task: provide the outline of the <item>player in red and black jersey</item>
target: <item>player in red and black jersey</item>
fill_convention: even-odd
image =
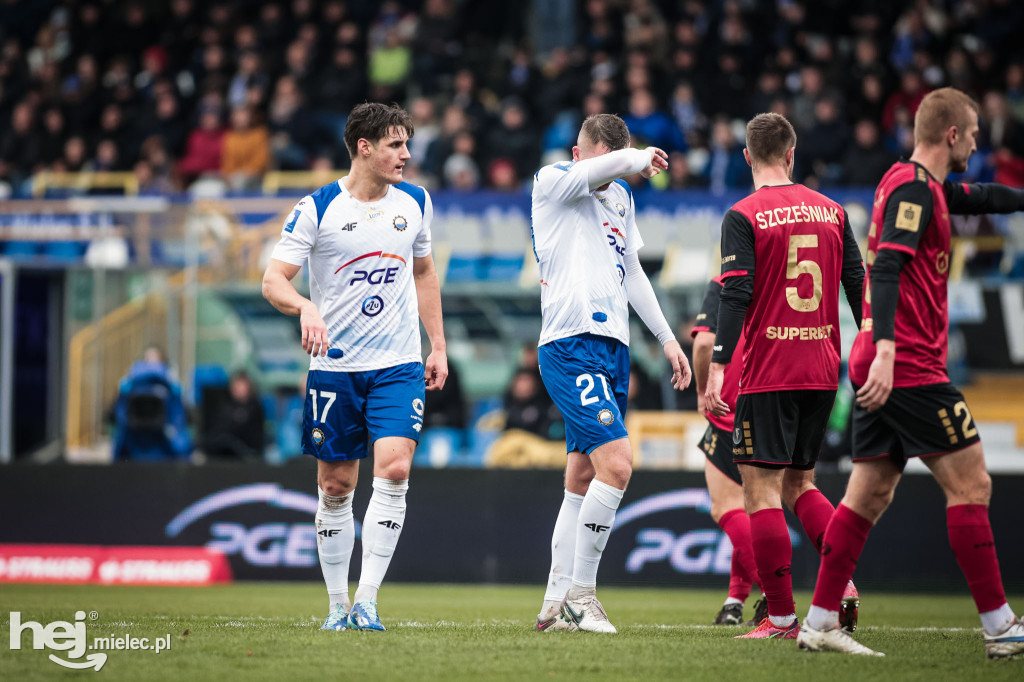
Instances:
[[[814,485],[813,468],[818,457],[838,385],[840,358],[839,321],[839,289],[841,283],[859,324],[863,270],[859,251],[843,206],[791,180],[796,138],[790,122],[776,114],[762,114],[748,122],[746,157],[751,166],[756,192],[734,205],[724,218],[722,233],[722,264],[724,287],[721,297],[718,333],[706,390],[707,409],[720,416],[730,409],[721,397],[725,367],[732,362],[740,328],[746,338],[732,439],[734,460],[740,467],[757,568],[768,603],[768,617],[745,638],[796,638],[798,631],[790,572],[792,549],[782,507],[783,501],[796,513],[817,548],[835,508]]]
[[[719,416],[706,412],[709,425],[699,445],[705,454],[705,477],[711,500],[711,516],[727,535],[733,546],[728,597],[713,623],[717,625],[740,625],[743,621],[743,605],[751,591],[752,583],[759,582],[751,541],[750,524],[744,508],[741,476],[732,454],[733,413]],[[693,370],[696,381],[699,409],[704,412],[704,392],[718,326],[718,317],[722,280],[720,276],[709,282],[696,323],[691,333],[694,339],[693,350]],[[730,409],[734,409],[739,387],[740,362],[734,362],[726,366],[721,397]],[[755,607],[755,622],[766,616],[766,602],[758,601]],[[741,333],[735,352],[738,357],[742,357],[743,338]]]
[[[908,457],[922,457],[946,494],[949,539],[981,616],[986,652],[992,658],[1024,653],[1024,618],[1017,619],[1005,598],[988,514],[991,486],[977,429],[961,393],[950,384],[945,368],[948,342],[947,282],[950,251],[950,213],[1008,213],[1024,209],[1024,192],[996,184],[959,184],[944,180],[950,172],[962,172],[975,149],[978,130],[977,105],[967,95],[950,87],[931,92],[922,102],[915,116],[915,149],[909,161],[898,162],[885,174],[877,190],[869,235],[862,325],[850,357],[850,374],[858,394],[853,417],[854,466],[845,495],[823,539],[829,550],[822,560],[811,608],[799,638],[801,648],[876,655],[836,628],[836,611],[843,586],[850,577],[870,530],[891,501]]]

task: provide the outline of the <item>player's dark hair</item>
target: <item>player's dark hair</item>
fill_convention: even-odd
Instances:
[[[966,130],[970,123],[969,111],[979,112],[978,104],[969,96],[956,88],[946,87],[931,92],[923,99],[916,112],[914,127],[915,144],[937,144],[941,143],[950,127],[956,126],[962,135],[966,134]]]
[[[752,165],[763,166],[770,166],[785,162],[786,152],[796,145],[796,133],[790,122],[784,117],[776,113],[763,113],[756,116],[748,122],[746,129],[746,147],[751,158]]]
[[[351,158],[355,160],[357,153],[357,144],[359,139],[366,139],[374,144],[383,138],[388,137],[394,129],[404,129],[411,139],[414,133],[414,125],[411,115],[406,111],[396,104],[389,105],[381,103],[362,103],[353,108],[347,120],[344,135],[344,141]]]
[[[596,114],[586,118],[582,125],[581,131],[592,144],[604,143],[612,151],[626,148],[629,144],[630,136],[628,129],[622,118],[613,114]]]

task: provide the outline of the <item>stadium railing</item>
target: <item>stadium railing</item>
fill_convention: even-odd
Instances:
[[[43,171],[34,175],[31,183],[32,195],[37,198],[44,198],[48,190],[55,189],[70,190],[77,193],[85,193],[99,189],[120,189],[125,196],[137,196],[139,192],[139,181],[133,172],[107,172],[103,171],[89,172],[53,172]]]

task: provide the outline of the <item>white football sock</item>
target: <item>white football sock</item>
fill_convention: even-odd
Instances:
[[[315,526],[319,559],[330,600],[329,609],[333,610],[339,603],[347,611],[350,606],[348,594],[348,581],[349,565],[354,544],[354,521],[352,511],[353,492],[343,496],[329,496],[318,487],[318,496],[319,500],[315,517]]]
[[[1004,603],[1002,606],[996,609],[979,614],[982,622],[983,628],[990,636],[995,636],[1003,633],[1014,623],[1015,615],[1008,603]]]
[[[575,557],[572,582],[574,586],[592,589],[596,587],[596,579],[601,556],[610,535],[616,511],[625,492],[595,479],[590,484],[580,508],[576,532]]]
[[[393,481],[388,479],[374,477],[373,482],[373,492],[362,524],[362,568],[358,586],[355,596],[355,602],[377,601],[377,594],[393,555],[405,521],[408,480]]]
[[[572,583],[572,576],[575,551],[578,517],[584,497],[566,490],[555,524],[551,542],[551,551],[552,559],[542,612],[549,609],[549,602],[561,602]]]
[[[805,621],[808,626],[819,631],[828,631],[838,626],[839,611],[830,611],[821,607],[815,606],[812,603]]]

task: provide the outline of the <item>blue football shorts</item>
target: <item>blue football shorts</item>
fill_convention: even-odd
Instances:
[[[418,442],[423,422],[425,390],[423,363],[407,363],[387,368],[360,372],[346,372],[311,370],[307,378],[307,389],[303,411],[302,451],[321,460],[333,462],[362,459],[368,455],[368,444],[382,437],[401,436]]]
[[[629,378],[629,348],[616,339],[589,334],[584,334],[552,341],[539,347],[539,362],[543,382],[550,396],[562,414],[565,422],[567,452],[578,451],[587,454],[600,445],[627,436],[624,420],[626,409]]]

